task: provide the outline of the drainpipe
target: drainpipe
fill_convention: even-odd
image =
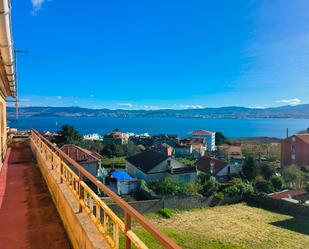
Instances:
[[[10,4],[10,0],[0,0],[0,46],[1,60],[4,66],[5,70],[6,78],[9,84],[10,89],[13,98],[16,98],[16,80],[15,63],[13,45],[11,26],[11,16],[10,12],[11,8]]]

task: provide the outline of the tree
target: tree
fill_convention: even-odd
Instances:
[[[104,156],[106,156],[110,158],[114,156],[115,156],[116,152],[116,144],[114,143],[110,143],[106,144],[102,150],[101,154]]]
[[[253,188],[251,184],[246,183],[241,180],[243,179],[237,178],[236,178],[231,181],[229,186],[225,188],[224,188],[223,192],[229,196],[237,196],[245,194],[248,194],[253,192]]]
[[[293,165],[284,169],[282,173],[283,178],[289,183],[291,187],[300,188],[301,188],[304,186],[305,176],[304,172],[297,166]]]
[[[227,144],[231,144],[229,140],[226,138],[222,132],[216,132],[215,137],[215,143],[216,145]]]
[[[198,183],[202,185],[203,185],[210,179],[211,175],[208,173],[206,173],[202,172],[198,174]]]
[[[257,192],[268,193],[272,193],[273,191],[273,187],[270,181],[268,181],[262,178],[258,178],[255,182],[254,184],[255,188],[255,189]]]
[[[212,176],[209,178],[210,179],[206,181],[204,185],[202,185],[201,192],[202,195],[207,196],[211,196],[215,194],[218,190],[219,188],[219,184],[215,177]]]
[[[103,148],[103,145],[101,141],[93,141],[87,140],[85,141],[84,142],[85,148],[91,151],[94,151],[98,153],[101,153]]]
[[[55,142],[60,146],[64,145],[65,144],[73,144],[80,145],[83,143],[83,139],[81,134],[72,126],[68,125],[64,125],[60,131],[58,132],[59,136],[56,137]]]
[[[281,190],[283,185],[283,181],[282,177],[274,175],[273,175],[270,180],[273,186],[273,187],[276,191],[280,191]]]
[[[260,168],[260,174],[265,178],[263,179],[269,180],[270,180],[270,179],[275,172],[274,166],[273,168],[271,165],[267,164],[263,164]]]
[[[245,177],[249,180],[253,180],[258,174],[258,166],[254,157],[250,156],[248,157],[247,157],[242,167],[242,171]]]
[[[125,152],[126,156],[132,156],[141,152],[140,148],[137,146],[131,141],[129,141],[128,144],[125,145]]]

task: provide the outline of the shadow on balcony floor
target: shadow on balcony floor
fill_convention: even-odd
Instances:
[[[32,158],[32,153],[30,147],[24,142],[22,146],[16,146],[12,147],[11,152],[8,159],[8,163],[3,167],[0,173],[0,249],[31,248],[51,248],[55,249],[60,248],[70,248],[69,242],[59,216],[43,179],[38,168]]]

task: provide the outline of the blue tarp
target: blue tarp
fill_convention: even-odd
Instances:
[[[114,178],[118,181],[124,181],[122,180],[128,181],[132,179],[132,178],[126,171],[118,170],[119,171],[114,171],[111,173]]]

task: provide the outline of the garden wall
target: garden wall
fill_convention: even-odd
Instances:
[[[258,205],[264,208],[272,208],[276,209],[280,212],[299,215],[309,216],[309,206],[307,206],[299,204],[292,203],[288,201],[280,199],[275,199],[268,196],[250,195],[249,195],[245,197],[245,201],[249,204]]]
[[[206,198],[198,195],[186,196],[188,195],[180,195],[178,196],[166,196],[159,199],[141,201],[129,202],[129,204],[135,208],[135,209],[141,213],[150,212],[154,212],[164,208],[176,209],[181,210],[187,210],[196,208],[200,208],[220,205],[231,204],[243,201],[243,197],[239,196],[235,197],[224,198],[223,200],[219,200],[213,197]],[[110,204],[109,206],[115,213],[119,215],[123,215],[122,210],[115,204]]]

